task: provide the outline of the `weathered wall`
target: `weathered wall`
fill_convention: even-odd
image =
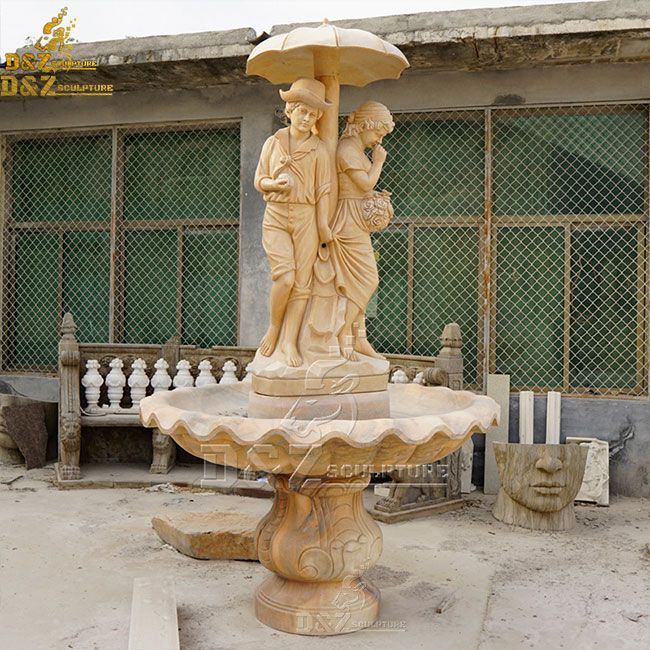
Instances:
[[[252,185],[255,167],[263,141],[272,132],[274,121],[273,110],[281,104],[275,88],[266,83],[249,85],[225,85],[199,90],[174,91],[154,90],[117,94],[107,98],[73,98],[0,101],[0,123],[5,131],[209,119],[242,119],[242,132],[240,286],[240,307],[239,345],[256,345],[267,324],[267,296],[270,285],[265,257],[261,244],[261,223],[264,204]],[[408,71],[401,80],[377,83],[365,88],[342,88],[341,112],[350,112],[359,102],[372,98],[383,102],[395,111],[404,111],[500,105],[508,103],[543,104],[647,100],[650,96],[650,63],[586,65],[493,71],[428,73]],[[636,434],[612,465],[612,490],[617,493],[650,496],[650,401],[644,400],[564,399],[563,404],[563,435],[594,435],[612,441],[630,418]],[[517,408],[512,408],[511,431],[517,431]],[[545,413],[541,403],[537,413]]]

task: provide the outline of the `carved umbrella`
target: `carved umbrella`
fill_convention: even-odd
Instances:
[[[315,78],[326,86],[326,98],[333,103],[325,112],[318,123],[319,136],[328,147],[333,172],[338,138],[339,91],[341,84],[363,87],[374,81],[385,79],[397,79],[409,64],[406,58],[398,48],[369,32],[357,29],[348,29],[334,26],[325,19],[319,27],[299,27],[286,34],[273,36],[257,45],[248,57],[246,74],[260,76],[275,84],[288,84],[302,77]],[[336,173],[332,173],[331,210],[333,215],[338,196]]]

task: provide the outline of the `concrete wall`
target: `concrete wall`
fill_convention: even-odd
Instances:
[[[263,141],[273,131],[274,109],[281,104],[275,88],[266,83],[250,85],[225,85],[197,90],[150,90],[117,94],[108,98],[74,98],[0,101],[0,123],[5,131],[210,119],[241,119],[242,131],[240,302],[239,345],[256,345],[267,324],[267,296],[270,285],[266,260],[261,244],[261,226],[263,203],[253,186],[254,171]],[[518,104],[543,104],[647,100],[650,96],[650,63],[564,66],[530,69],[466,72],[407,72],[401,80],[377,83],[365,88],[342,88],[340,112],[347,113],[365,99],[378,99],[395,111],[405,111]],[[612,471],[613,490],[622,494],[650,495],[648,472],[650,465],[650,402],[646,400],[565,399],[563,403],[563,435],[595,435],[612,441],[628,418],[635,424],[635,436],[615,461]],[[513,409],[511,431],[516,431],[516,409]]]

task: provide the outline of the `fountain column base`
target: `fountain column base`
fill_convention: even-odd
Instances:
[[[347,479],[291,477],[287,475],[276,475],[270,479],[276,490],[273,508],[257,527],[256,540],[260,562],[274,573],[258,587],[255,598],[257,619],[275,629],[291,633],[320,636],[347,633],[369,627],[378,617],[380,596],[376,587],[360,576],[379,559],[382,548],[381,531],[363,507],[362,493],[369,480],[366,476]]]

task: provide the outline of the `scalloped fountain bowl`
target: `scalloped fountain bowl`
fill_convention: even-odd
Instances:
[[[268,472],[275,491],[274,506],[258,525],[256,539],[260,562],[273,573],[256,589],[256,616],[264,623],[282,631],[312,635],[340,634],[366,628],[378,618],[379,592],[362,574],[378,560],[382,547],[381,530],[362,505],[362,492],[369,481],[370,473],[433,462],[450,454],[475,432],[484,432],[499,420],[499,406],[489,397],[442,387],[426,387],[416,384],[389,384],[390,418],[355,419],[355,400],[370,394],[327,395],[318,405],[316,398],[297,397],[285,418],[247,417],[250,383],[214,385],[157,393],[141,401],[141,419],[146,427],[157,427],[193,455],[226,465]],[[304,413],[311,413],[311,419],[303,419]]]

